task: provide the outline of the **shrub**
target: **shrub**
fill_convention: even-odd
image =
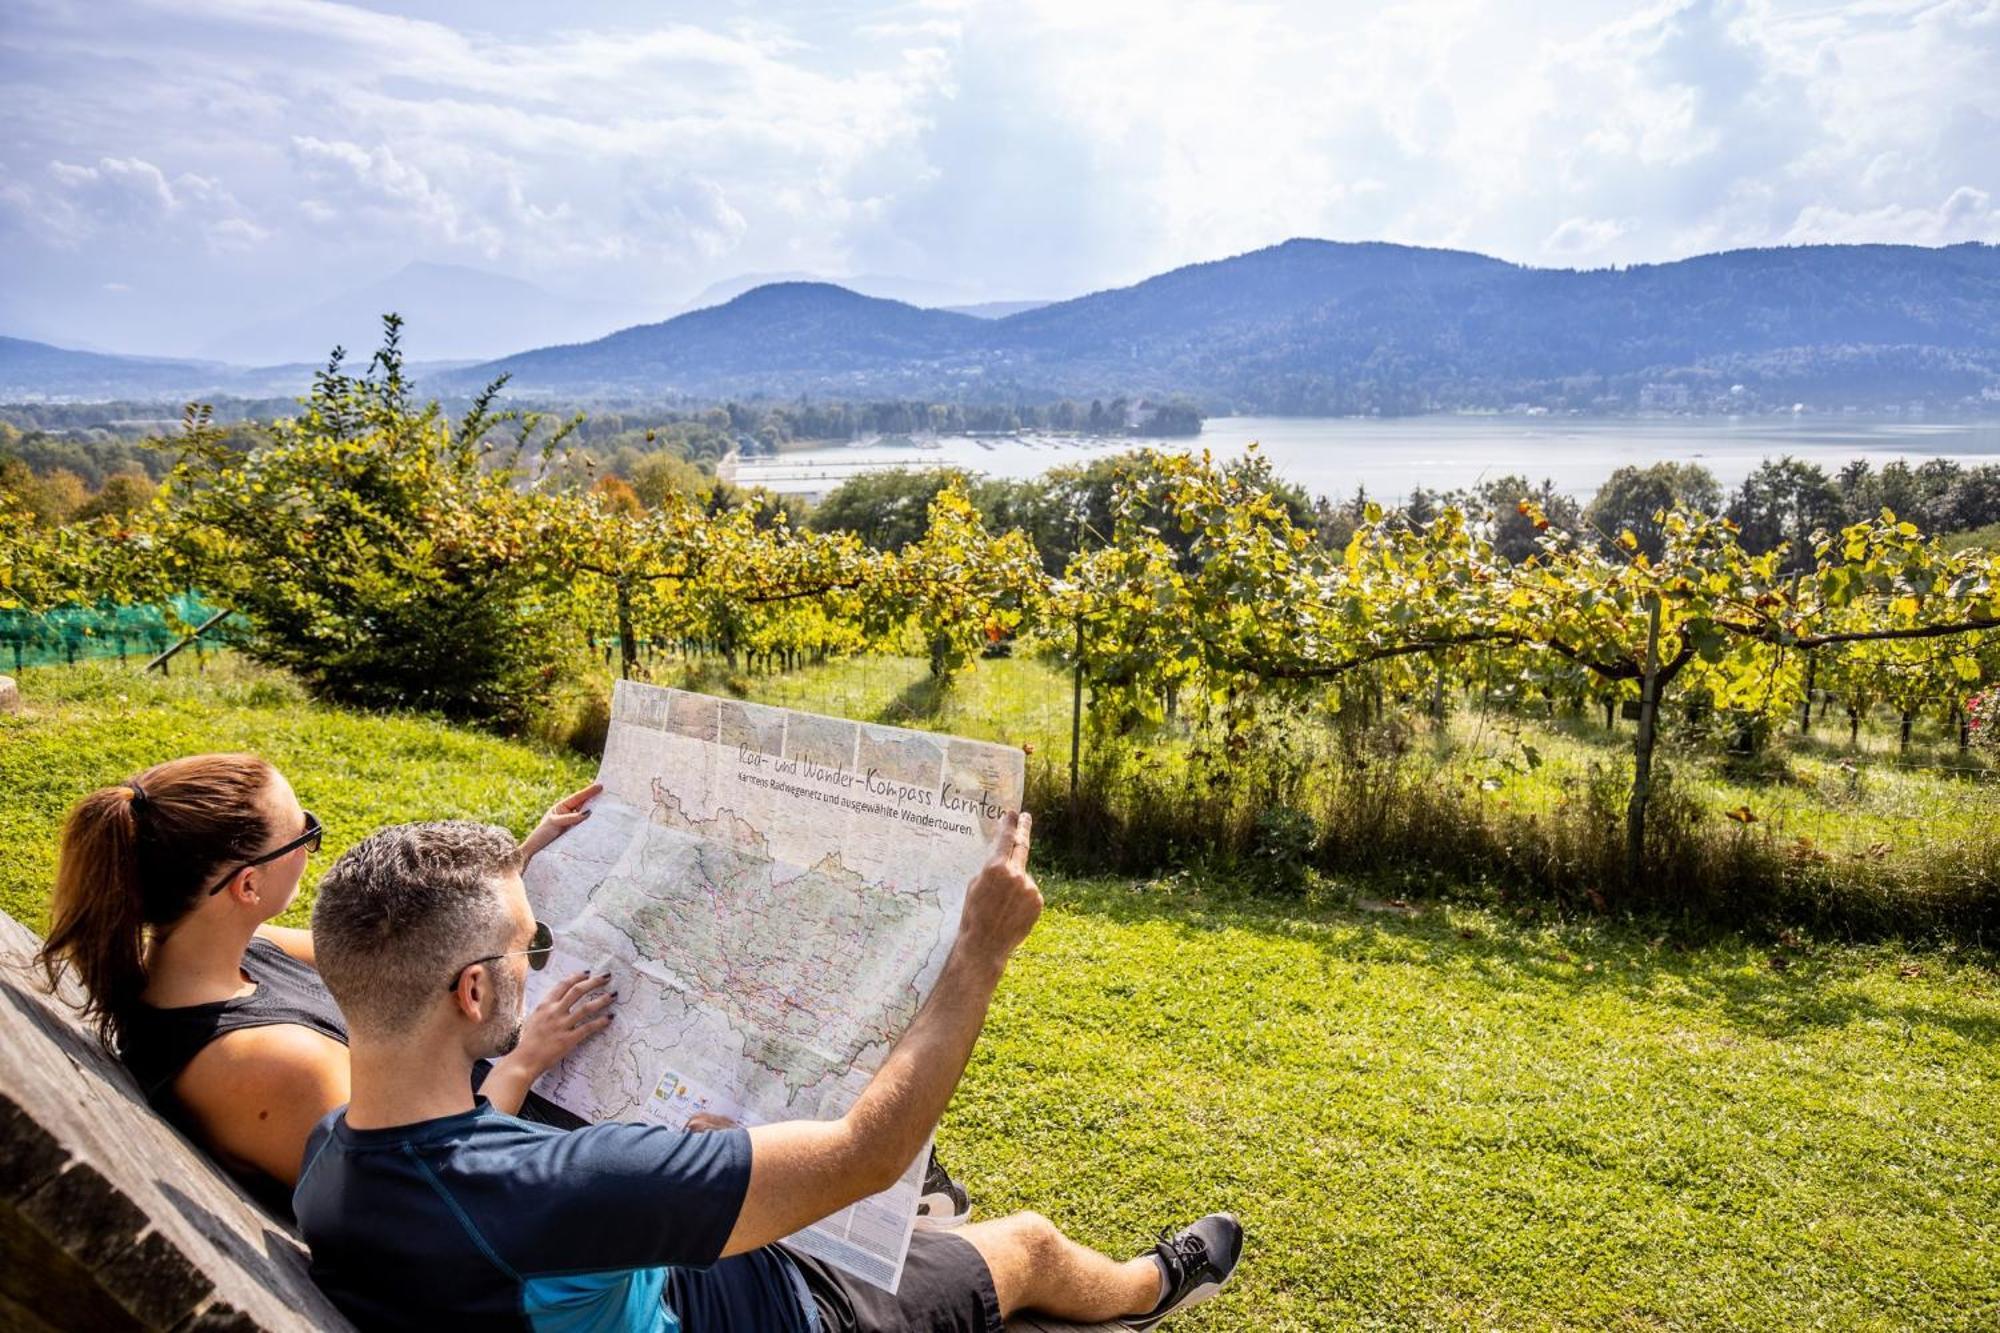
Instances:
[[[256,659],[292,670],[317,695],[357,705],[419,709],[516,728],[551,690],[561,656],[560,595],[553,586],[542,503],[496,461],[488,435],[503,419],[488,412],[495,384],[455,426],[434,403],[416,407],[403,374],[397,319],[386,319],[385,343],[361,378],[345,375],[337,352],[296,419],[278,423],[271,444],[236,453],[195,413],[179,446],[179,460],[163,491],[166,526],[181,573],[248,622],[247,649]],[[536,424],[528,418],[516,442],[517,460]]]
[[[1319,842],[1319,830],[1313,818],[1305,812],[1288,806],[1275,806],[1259,811],[1255,821],[1250,859],[1253,875],[1259,887],[1272,891],[1297,891],[1308,880]]]

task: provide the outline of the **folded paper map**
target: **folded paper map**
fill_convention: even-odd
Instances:
[[[1001,819],[1021,806],[1025,759],[1009,747],[619,681],[593,814],[537,856],[525,877],[533,908],[558,941],[551,967],[532,976],[531,1003],[562,974],[607,967],[617,976],[619,1021],[545,1076],[536,1091],[589,1120],[649,1120],[678,1127],[703,1110],[747,1123],[839,1116],[856,1099],[927,996],[953,941],[967,883],[989,853]],[[896,1186],[788,1239],[788,1243],[893,1292],[907,1251],[927,1154],[919,1154]]]

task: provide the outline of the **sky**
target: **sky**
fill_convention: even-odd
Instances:
[[[375,282],[413,261],[460,264],[665,318],[710,284],[751,272],[892,278],[941,302],[1066,297],[1301,236],[1447,246],[1549,267],[1628,265],[1741,246],[1829,242],[2000,242],[2000,0],[1810,4],[1779,0],[1300,3],[1194,0],[825,0],[778,4],[625,0],[445,0],[397,5],[324,0],[7,0],[0,8],[0,333],[104,350],[184,355],[219,335]]]

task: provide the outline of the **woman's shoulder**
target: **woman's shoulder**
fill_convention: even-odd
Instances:
[[[245,1091],[241,1079],[299,1090],[304,1086],[316,1086],[336,1074],[344,1087],[348,1059],[344,1045],[316,1028],[294,1023],[274,1023],[228,1031],[209,1041],[189,1063],[188,1070],[199,1072],[202,1081],[228,1088],[233,1096]]]
[[[184,1006],[157,1007],[138,1001],[120,1016],[118,1051],[151,1098],[165,1092],[197,1057],[224,1043],[247,1059],[277,1058],[318,1049],[320,1041],[345,1045],[347,1033],[338,1009],[315,969],[295,958],[273,942],[253,937],[244,952],[241,967],[255,986],[247,994]],[[220,1041],[254,1035],[249,1041]]]

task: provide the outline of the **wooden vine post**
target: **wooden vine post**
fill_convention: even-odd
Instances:
[[[1080,612],[1075,619],[1075,664],[1073,673],[1071,746],[1069,784],[1069,801],[1073,828],[1079,793],[1080,753],[1080,728],[1084,671],[1084,618]]]
[[[1655,592],[1650,598],[1648,638],[1642,683],[1640,714],[1634,754],[1634,775],[1627,816],[1625,869],[1627,886],[1636,886],[1643,867],[1646,809],[1650,794],[1652,762],[1656,732],[1660,675],[1659,646],[1662,612],[1660,596]]]

